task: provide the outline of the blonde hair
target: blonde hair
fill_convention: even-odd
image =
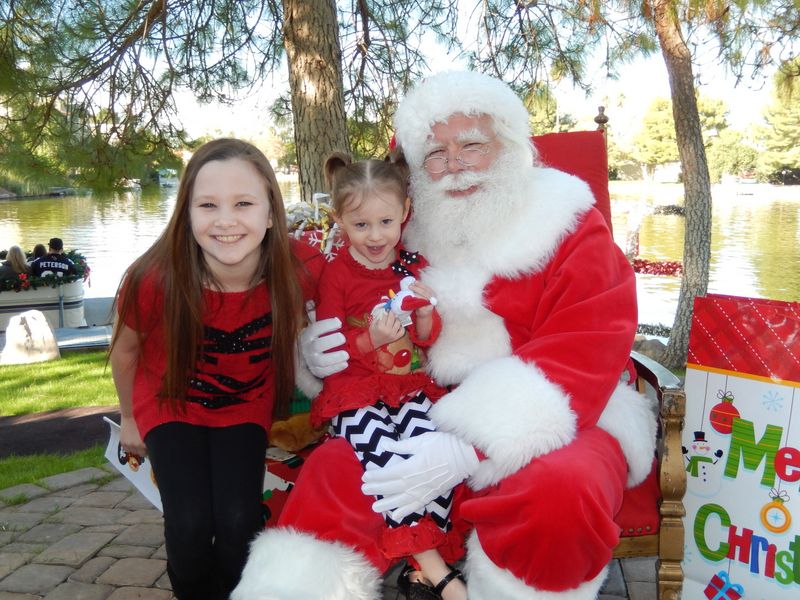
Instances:
[[[28,266],[25,254],[19,246],[13,245],[8,249],[6,259],[17,274],[24,273],[26,274],[30,272],[30,267]]]

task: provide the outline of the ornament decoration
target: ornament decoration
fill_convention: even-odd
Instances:
[[[740,414],[737,408],[733,404],[734,396],[731,391],[723,390],[718,390],[717,397],[721,401],[712,408],[709,414],[709,417],[712,428],[719,433],[724,434],[731,434],[733,423],[733,418],[739,418]]]
[[[642,258],[633,258],[632,263],[634,272],[643,274],[669,276],[681,276],[683,269],[682,263],[679,261],[652,261]]]
[[[287,224],[291,235],[296,239],[305,239],[310,245],[318,247],[328,261],[332,260],[343,244],[338,226],[333,219],[333,211],[330,205],[324,201],[326,194],[315,194],[314,203],[302,202],[295,203],[286,207]]]
[[[761,521],[765,528],[771,532],[776,533],[782,533],[789,529],[791,525],[791,515],[784,505],[790,499],[786,491],[779,491],[772,487],[769,493],[771,501],[763,506],[760,513]]]

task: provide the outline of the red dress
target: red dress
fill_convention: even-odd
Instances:
[[[433,329],[428,339],[419,341],[413,321],[409,328],[408,334],[399,340],[376,348],[372,347],[368,331],[371,312],[375,306],[386,302],[390,291],[400,292],[400,279],[408,275],[416,276],[426,263],[420,255],[398,249],[397,261],[384,269],[369,269],[355,260],[345,248],[325,267],[318,286],[317,319],[338,317],[343,324],[342,331],[346,339],[344,347],[350,356],[347,370],[325,378],[323,391],[314,401],[312,407],[312,420],[316,426],[343,411],[372,405],[379,401],[391,406],[398,406],[405,399],[421,390],[430,398],[440,397],[442,392],[422,369],[411,371],[419,365],[414,356],[425,357],[412,346],[427,347],[436,339],[440,326],[435,312]]]

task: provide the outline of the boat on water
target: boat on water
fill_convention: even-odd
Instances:
[[[113,298],[83,298],[83,281],[77,281],[53,288],[43,288],[18,293],[10,292],[0,293],[0,351],[5,347],[5,332],[12,317],[29,310],[39,310],[45,317],[53,332],[60,350],[73,350],[95,348],[100,349],[108,347],[112,332],[112,306]]]
[[[41,311],[52,328],[67,327],[81,327],[87,325],[84,315],[84,294],[83,281],[79,280],[54,287],[43,287],[33,290],[28,290],[20,292],[8,291],[0,293],[0,331],[5,331],[12,316],[30,310],[37,310]]]
[[[178,174],[177,170],[169,168],[163,168],[158,171],[158,179],[160,187],[165,188],[177,187],[179,180]]]

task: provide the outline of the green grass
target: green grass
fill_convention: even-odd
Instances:
[[[64,352],[60,359],[26,365],[0,365],[0,416],[14,416],[75,407],[113,405],[118,403],[111,375],[110,366],[106,366],[106,351],[75,352]],[[25,483],[33,483],[43,478],[87,467],[97,467],[107,462],[104,456],[105,445],[96,445],[89,449],[66,455],[46,454],[23,456],[12,456],[0,460],[0,490]]]
[[[12,456],[0,460],[0,490],[26,483],[33,483],[43,478],[88,467],[99,467],[107,462],[104,456],[105,445],[98,444],[88,449],[79,451],[68,455],[44,454],[25,456]]]
[[[117,399],[111,376],[110,366],[106,366],[106,351],[92,351],[90,352],[66,352],[57,360],[25,365],[8,365],[0,366],[0,416],[11,416],[85,406],[116,405]]]

